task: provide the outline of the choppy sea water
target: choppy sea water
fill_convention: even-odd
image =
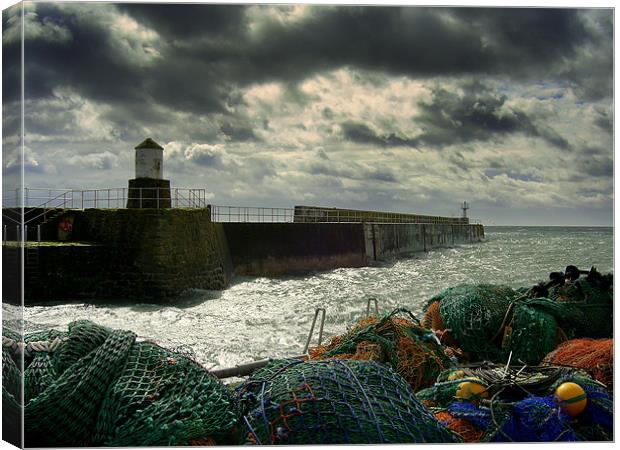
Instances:
[[[365,313],[368,296],[377,298],[382,313],[397,307],[407,308],[420,317],[424,302],[443,289],[461,283],[504,283],[514,287],[529,286],[547,278],[549,272],[563,270],[566,265],[572,264],[585,269],[595,266],[604,274],[613,270],[613,228],[538,227],[485,227],[487,242],[433,251],[373,267],[340,269],[284,278],[243,277],[235,279],[232,285],[224,291],[195,291],[177,300],[174,305],[117,302],[103,305],[73,303],[26,307],[24,315],[26,332],[48,328],[65,329],[70,322],[79,319],[89,319],[109,327],[134,330],[141,339],[149,339],[168,347],[182,347],[193,352],[196,358],[208,368],[227,367],[261,358],[298,355],[302,352],[316,307],[326,308],[325,336],[341,333]],[[17,317],[18,307],[3,305],[4,318]]]

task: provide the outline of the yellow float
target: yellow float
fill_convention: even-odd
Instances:
[[[483,385],[481,381],[477,379],[470,379],[469,381],[465,381],[459,384],[456,392],[455,397],[460,400],[467,400],[476,403],[483,398],[488,398],[489,396],[487,389],[487,387]]]
[[[581,386],[572,382],[564,382],[555,390],[555,396],[559,403],[562,410],[567,414],[573,418],[583,412],[587,405],[587,397],[585,392]]]

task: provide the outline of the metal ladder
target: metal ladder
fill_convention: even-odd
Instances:
[[[31,292],[39,288],[41,284],[40,261],[41,226],[37,224],[36,231],[36,240],[28,241],[28,226],[25,224],[24,231],[24,278]]]

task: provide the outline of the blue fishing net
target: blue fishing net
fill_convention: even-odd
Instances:
[[[243,434],[247,443],[260,444],[376,444],[389,443],[458,442],[458,437],[443,426],[415,397],[408,383],[389,367],[375,362],[350,360],[302,361],[280,360],[271,363],[248,379],[238,390],[243,406]]]
[[[498,431],[495,437],[495,442],[542,442],[573,441],[577,440],[574,430],[570,427],[571,417],[562,412],[553,396],[542,397],[530,396],[513,406],[510,417]]]
[[[468,421],[477,427],[485,430],[489,428],[492,422],[491,412],[489,408],[483,407],[479,407],[472,403],[466,401],[453,402],[448,408],[448,410],[453,417],[466,420]]]

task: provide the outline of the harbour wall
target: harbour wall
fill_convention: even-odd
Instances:
[[[404,224],[400,223],[388,224],[364,224],[364,231],[366,246],[366,254],[369,261],[379,261],[391,258],[406,256],[421,252],[426,252],[433,249],[452,247],[456,245],[479,242],[484,240],[484,229],[482,225],[474,224],[470,225],[452,224]]]
[[[36,248],[32,242],[25,250],[26,300],[30,304],[39,301],[81,299],[151,299],[159,301],[173,298],[187,289],[225,289],[235,275],[272,276],[345,267],[360,267],[382,260],[462,244],[478,242],[484,239],[483,225],[439,223],[434,224],[345,222],[337,223],[211,223],[210,208],[198,209],[91,209],[66,211],[43,223],[41,233],[46,242]],[[65,241],[59,242],[59,222],[72,221],[72,229]],[[12,264],[5,259],[3,279]],[[18,253],[8,251],[5,244],[5,254]]]
[[[45,242],[36,248],[36,263],[27,255],[35,251],[33,243],[26,247],[26,300],[30,302],[52,299],[121,299],[125,298],[158,299],[170,298],[190,288],[207,289],[225,289],[233,275],[233,267],[222,224],[210,222],[210,209],[87,209],[82,211],[71,211],[45,225],[44,235],[53,235],[58,221],[70,217],[74,223],[69,242]]]
[[[223,225],[236,275],[277,276],[292,273],[332,269],[340,267],[361,267],[367,264],[362,223],[224,223]]]
[[[355,223],[343,222],[339,223],[223,223],[236,275],[275,276],[291,273],[333,269],[340,267],[360,267],[391,258],[427,251],[432,249],[482,241],[484,237],[483,225],[435,224],[409,224],[397,223],[393,224]]]

